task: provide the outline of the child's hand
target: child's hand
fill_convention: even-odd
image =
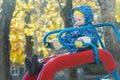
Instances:
[[[82,47],[83,47],[83,42],[91,43],[91,39],[89,37],[85,36],[83,37],[79,37],[75,42],[75,44],[77,48]]]

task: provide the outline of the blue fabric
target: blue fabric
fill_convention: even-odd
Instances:
[[[79,6],[72,9],[71,10],[71,14],[70,14],[74,24],[74,19],[73,14],[74,10],[78,10],[84,14],[85,22],[84,26],[85,25],[86,25],[90,23],[94,20],[93,12],[90,6],[86,6],[82,5],[84,6]]]
[[[97,32],[95,28],[91,29],[89,28],[85,28],[87,29],[75,31],[68,34],[67,35],[62,37],[63,42],[70,44],[74,43],[79,37],[87,36],[88,37],[92,40],[90,41],[97,46],[98,44],[97,36],[99,35],[96,34]],[[78,50],[78,48],[74,47],[65,47],[71,52],[77,52]],[[92,24],[90,24],[85,27],[87,27],[88,26],[92,26]],[[83,49],[79,49],[79,51],[81,50]],[[82,26],[84,27],[86,26]]]
[[[83,30],[74,31],[69,33],[65,36],[62,37],[62,39],[64,42],[69,44],[70,42],[70,44],[73,43],[80,37],[86,36],[90,38],[92,43],[96,45],[97,47],[98,43],[97,36],[99,35],[96,34],[97,32],[95,28],[90,29],[92,28],[87,28]],[[85,24],[81,27],[87,27],[94,26],[92,24],[93,18],[93,14],[92,10],[90,6],[78,6],[80,7],[73,8],[71,11],[71,17],[73,20],[74,22],[73,14],[74,10],[78,10],[82,12],[84,14],[85,22]],[[82,51],[82,48],[79,48],[79,49],[75,47],[66,47],[70,52],[74,52],[72,53],[79,51],[77,50],[81,51],[80,50]]]

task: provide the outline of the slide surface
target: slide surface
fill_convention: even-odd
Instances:
[[[79,66],[95,62],[95,60],[94,55],[92,50],[88,50],[88,51],[79,52],[72,54],[74,53],[67,53],[53,58],[49,60],[43,68],[41,72],[39,74],[37,78],[37,76],[29,76],[29,74],[27,73],[22,80],[37,80],[34,78],[36,77],[37,79],[38,80],[54,80],[54,75],[57,71],[62,70],[67,68],[76,67],[74,66]],[[109,52],[105,50],[99,49],[98,52],[99,58],[100,60],[103,64],[108,72],[108,73],[112,73],[117,67],[116,63],[112,56]],[[25,79],[25,77],[29,77],[29,78],[31,77],[32,79]]]

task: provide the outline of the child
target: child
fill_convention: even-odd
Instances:
[[[68,34],[62,37],[62,41],[69,44],[75,43],[76,45],[76,47],[66,47],[71,53],[75,53],[75,52],[87,50],[92,49],[90,46],[86,47],[84,47],[82,46],[82,42],[87,42],[92,43],[97,46],[98,45],[97,41],[97,37],[96,30],[94,28],[90,29],[91,28],[87,28],[83,30],[79,30],[71,32]],[[92,10],[90,6],[78,6],[80,7],[73,8],[71,11],[71,17],[75,28],[82,27],[86,27],[93,26],[92,24],[93,18],[93,14]],[[37,56],[33,56],[32,61],[31,61],[27,58],[25,58],[25,64],[27,69],[31,75],[36,74],[38,74],[44,65],[46,63],[42,62],[38,62],[38,60]],[[60,46],[59,48],[58,47],[59,46],[54,44],[57,44],[53,42],[55,42],[54,39],[52,42],[48,42],[46,47],[51,47],[51,43],[53,46],[53,47],[58,49],[60,48],[62,47],[58,41],[58,40],[56,40],[57,42]]]

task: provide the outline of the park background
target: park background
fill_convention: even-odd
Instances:
[[[92,7],[94,14],[94,19],[95,19],[93,23],[96,24],[106,22],[110,22],[114,23],[117,27],[119,30],[120,26],[120,0],[0,0],[0,80],[19,80],[22,78],[26,71],[24,64],[24,58],[27,56],[31,58],[33,54],[37,54],[38,55],[40,59],[46,57],[50,56],[50,55],[63,53],[66,51],[62,50],[57,51],[48,49],[45,48],[43,42],[43,36],[47,33],[51,31],[66,28],[72,26],[70,16],[70,9],[77,6],[82,5],[88,5]],[[111,28],[103,28],[99,30],[101,34],[101,36],[108,50],[110,51],[117,62],[118,66],[120,66],[120,46]],[[56,80],[60,80],[60,78],[62,78],[61,80],[67,80],[69,77],[69,80],[81,80],[83,79],[78,79],[77,72],[78,74],[81,70],[74,68],[69,69],[64,71],[60,71],[60,72],[56,74]],[[56,35],[52,35],[49,39],[56,37]],[[80,73],[79,76],[80,78],[80,74],[85,75]],[[120,68],[119,71],[120,73]],[[66,72],[68,73],[63,73]],[[17,77],[16,79],[14,78]]]

